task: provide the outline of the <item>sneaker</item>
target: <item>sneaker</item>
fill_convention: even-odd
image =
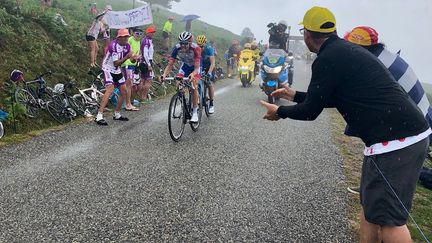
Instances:
[[[99,125],[103,126],[107,126],[109,124],[105,121],[107,120],[102,119],[98,120],[95,119],[95,122]]]
[[[197,112],[193,112],[192,117],[190,121],[194,123],[197,123],[199,121],[198,114]]]
[[[213,114],[215,111],[214,106],[209,106],[209,114]]]
[[[360,193],[360,187],[348,187],[347,190],[351,193],[359,195]]]
[[[129,119],[127,117],[121,116],[117,118],[118,117],[113,116],[114,121],[115,120],[122,121],[129,121]]]

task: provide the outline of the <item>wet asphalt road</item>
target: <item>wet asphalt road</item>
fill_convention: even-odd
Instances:
[[[198,132],[193,133],[187,125],[182,141],[175,143],[170,139],[167,127],[168,98],[147,106],[141,112],[127,113],[131,122],[115,122],[109,119],[109,127],[98,127],[92,122],[70,126],[61,131],[47,133],[22,144],[0,148],[0,242],[213,242],[350,242],[346,209],[347,196],[344,188],[342,162],[331,139],[328,113],[324,112],[315,122],[301,122],[290,120],[271,122],[263,120],[264,110],[259,104],[259,99],[266,99],[256,83],[250,88],[241,88],[239,80],[223,80],[217,86],[216,114],[209,119],[205,118]],[[309,66],[297,62],[294,87],[304,91],[309,81]]]

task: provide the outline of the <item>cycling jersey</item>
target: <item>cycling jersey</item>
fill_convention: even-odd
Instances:
[[[108,50],[103,60],[102,66],[102,70],[114,74],[120,74],[121,70],[120,66],[116,67],[114,64],[114,62],[124,58],[131,50],[130,44],[128,43],[127,43],[123,46],[119,44],[117,40],[113,40],[110,44],[108,48]]]
[[[180,44],[177,44],[173,49],[170,59],[170,61],[173,61],[178,60],[182,62],[182,66],[181,68],[186,76],[193,72],[194,68],[195,70],[195,65],[199,66],[201,61],[201,48],[195,43],[191,43],[189,49],[185,50],[186,49],[182,49]]]
[[[129,36],[128,42],[131,48],[132,53],[138,55],[140,51],[141,40],[135,40],[137,39],[133,36],[131,36],[130,38]],[[129,66],[133,66],[136,65],[129,60],[131,59],[127,59],[122,65],[122,67]]]
[[[201,64],[203,68],[209,68],[211,64],[211,62],[210,58],[215,56],[214,50],[215,49],[208,45],[206,45],[202,48],[201,57]]]
[[[153,60],[154,48],[152,40],[152,38],[148,36],[146,36],[143,40],[141,44],[141,53],[142,57],[141,59],[141,63],[145,63],[147,65],[151,64],[151,60]]]

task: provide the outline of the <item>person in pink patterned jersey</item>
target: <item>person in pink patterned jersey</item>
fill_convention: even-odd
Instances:
[[[156,31],[156,30],[153,26],[149,26],[146,30],[146,37],[142,40],[140,48],[141,58],[140,68],[141,74],[141,82],[143,85],[143,90],[140,97],[143,103],[151,103],[151,100],[148,99],[148,92],[151,86],[153,77],[154,76],[152,67],[153,61],[154,47],[152,38]]]
[[[123,100],[126,95],[125,78],[124,78],[121,70],[121,66],[125,61],[129,59],[133,62],[135,62],[139,59],[139,55],[135,55],[131,52],[131,48],[128,42],[129,34],[128,29],[120,29],[117,34],[117,38],[110,43],[108,50],[104,57],[102,65],[102,69],[104,74],[104,81],[106,88],[106,90],[102,99],[97,116],[96,115],[95,122],[99,125],[108,125],[108,124],[103,117],[103,112],[107,104],[110,97],[114,90],[114,86],[118,87],[120,91],[121,95],[118,99],[116,107],[113,116],[114,120],[124,121],[128,121],[128,119],[120,114],[120,110],[123,102]]]

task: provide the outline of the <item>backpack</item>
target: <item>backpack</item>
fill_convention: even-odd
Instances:
[[[420,174],[420,178],[419,179],[422,185],[426,188],[432,190],[432,169],[426,168],[428,167],[423,167],[421,170]]]

